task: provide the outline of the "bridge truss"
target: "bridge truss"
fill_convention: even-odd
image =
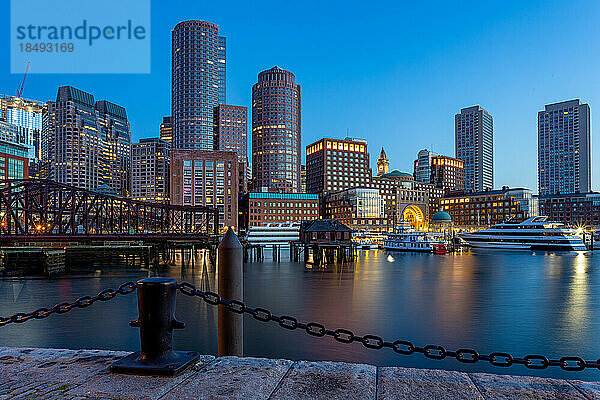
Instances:
[[[219,214],[217,208],[198,206],[181,206],[137,201],[125,198],[102,194],[49,180],[26,179],[24,180],[0,180],[0,239],[8,240],[17,238],[44,239],[48,240],[66,238],[74,239],[92,237],[100,239],[105,238],[161,237],[183,237],[189,235],[210,237],[219,233]]]

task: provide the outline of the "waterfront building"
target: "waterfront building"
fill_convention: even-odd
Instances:
[[[173,148],[186,149],[214,150],[214,108],[220,103],[220,83],[225,81],[225,41],[220,39],[218,26],[209,22],[194,20],[179,22],[172,31],[172,104]]]
[[[366,186],[370,184],[372,176],[367,148],[367,141],[362,139],[347,138],[343,140],[339,139],[324,138],[306,147],[307,192],[321,194],[338,191],[360,186]]]
[[[160,139],[164,140],[170,144],[172,144],[173,134],[172,116],[164,116],[162,122],[160,126]]]
[[[24,99],[19,97],[3,95],[0,99],[0,138],[13,142],[24,144],[28,147],[28,156],[31,176],[37,177],[37,167],[41,157],[41,146],[42,116],[44,107],[44,103],[33,100]]]
[[[432,162],[432,158],[438,156],[438,154],[432,151],[426,149],[422,149],[424,150],[420,150],[414,163],[414,175],[415,181],[423,183],[431,183]]]
[[[300,175],[301,179],[301,193],[306,193],[306,165],[301,165]]]
[[[300,85],[296,84],[294,74],[276,66],[258,74],[258,82],[252,87],[252,163],[253,187],[256,189],[264,187],[273,188],[282,192],[296,193],[301,191],[300,174],[301,152],[301,94]]]
[[[479,106],[475,106],[461,109],[461,113],[455,115],[455,157],[463,162],[465,186],[465,191],[481,191],[493,188],[494,184],[493,157],[493,118],[488,112]]]
[[[588,104],[582,104],[579,99],[546,105],[544,110],[538,112],[538,187],[540,195],[553,194],[586,193],[591,190],[591,157],[590,134],[590,108]]]
[[[385,201],[380,195],[378,189],[363,187],[358,187],[330,193],[325,196],[325,218],[332,218],[346,225],[354,230],[365,231],[388,231],[388,221],[385,214]]]
[[[218,38],[218,76],[219,79],[218,84],[218,104],[227,104],[226,97],[226,38],[220,35]]]
[[[244,226],[248,227],[263,226],[273,223],[298,223],[305,220],[313,220],[319,218],[319,200],[317,194],[294,193],[254,192],[250,192],[244,196],[242,208],[245,219]]]
[[[42,154],[43,176],[58,182],[86,189],[93,189],[106,184],[125,197],[130,195],[131,134],[126,112],[124,108],[108,101],[95,101],[93,95],[70,86],[59,87],[56,101],[49,101],[43,115],[42,144]]]
[[[550,221],[561,222],[572,227],[600,227],[600,193],[594,192],[586,193],[550,194],[538,196],[539,204],[539,215],[547,216]]]
[[[504,222],[509,220],[519,222],[536,215],[537,208],[536,201],[532,194],[531,190],[524,188],[509,188],[505,186],[500,190],[492,190],[460,194],[453,194],[445,196],[439,201],[440,209],[450,214],[455,227],[472,228],[485,227]]]
[[[223,104],[219,104],[214,111],[214,115],[215,119],[214,123],[215,135],[215,149],[223,151],[232,151],[237,153],[239,162],[247,164],[248,160],[247,151],[247,107]]]
[[[0,179],[25,179],[29,178],[29,161],[28,154],[29,148],[24,144],[10,141],[0,138]]]
[[[0,140],[2,140],[14,143],[19,143],[27,146],[19,137],[20,132],[19,128],[15,125],[2,120],[0,120]]]
[[[233,151],[238,155],[239,171],[240,194],[246,193],[248,188],[248,177],[247,171],[248,167],[247,144],[247,108],[243,106],[239,106],[220,104],[214,109],[214,115],[215,149],[223,151]]]
[[[379,157],[377,161],[377,176],[379,176],[390,173],[389,172],[389,161],[383,147],[382,148],[382,149]]]
[[[369,186],[378,190],[380,195],[384,201],[384,211],[387,221],[388,229],[392,229],[397,225],[400,220],[397,213],[397,207],[396,203],[397,197],[397,188],[401,186],[407,188],[411,187],[411,182],[414,182],[414,177],[410,174],[395,170],[391,172],[373,177],[369,185]]]
[[[304,244],[315,244],[340,243],[348,245],[352,244],[352,229],[340,222],[334,219],[319,219],[311,221],[302,221],[300,228],[300,241]]]
[[[216,151],[171,149],[170,174],[170,204],[189,206],[207,206],[219,208],[219,226],[221,230],[226,227],[233,227],[237,230],[238,222],[238,192],[239,188],[238,179],[238,156],[235,152],[227,151]]]
[[[430,183],[436,187],[442,189],[446,192],[464,191],[465,187],[464,170],[464,165],[462,161],[448,156],[439,155],[431,158],[431,162]]]
[[[146,138],[132,145],[132,199],[136,200],[160,203],[169,203],[169,186],[170,154],[171,144],[159,138]]]
[[[444,190],[436,187],[435,185],[427,183],[416,182],[412,174],[402,172],[395,170],[391,172],[380,176],[373,177],[370,187],[378,189],[382,197],[385,201],[385,213],[387,221],[388,229],[392,230],[395,227],[402,221],[407,221],[420,228],[424,228],[431,215],[436,212],[438,206],[437,202],[444,194]]]

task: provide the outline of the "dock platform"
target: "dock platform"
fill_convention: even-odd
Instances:
[[[591,382],[524,376],[517,376],[394,367],[377,367],[372,365],[335,362],[294,361],[277,359],[202,356],[196,365],[175,378],[110,374],[109,365],[130,352],[95,350],[72,350],[0,347],[0,399],[65,399],[76,400],[109,399],[343,399],[594,399],[600,399],[600,382]]]

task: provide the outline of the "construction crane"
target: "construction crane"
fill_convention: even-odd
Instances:
[[[25,82],[28,71],[30,65],[30,61],[28,61],[28,62],[23,79],[23,80],[19,88],[18,88],[16,93],[18,98],[20,98],[23,92]]]

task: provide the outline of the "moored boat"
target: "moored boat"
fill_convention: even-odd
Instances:
[[[458,235],[463,239],[472,247],[481,248],[491,248],[512,249],[560,251],[583,251],[587,250],[582,238],[576,234],[575,230],[564,227],[564,224],[556,222],[549,222],[545,216],[536,216],[519,223],[513,222],[508,222],[497,224],[489,228],[469,233],[463,233]]]
[[[399,231],[396,233],[389,233],[387,237],[384,241],[384,249],[388,250],[403,251],[428,252],[433,252],[437,249],[437,254],[441,254],[442,249],[446,250],[446,244],[443,238],[440,234],[413,230],[406,225],[400,227]]]

